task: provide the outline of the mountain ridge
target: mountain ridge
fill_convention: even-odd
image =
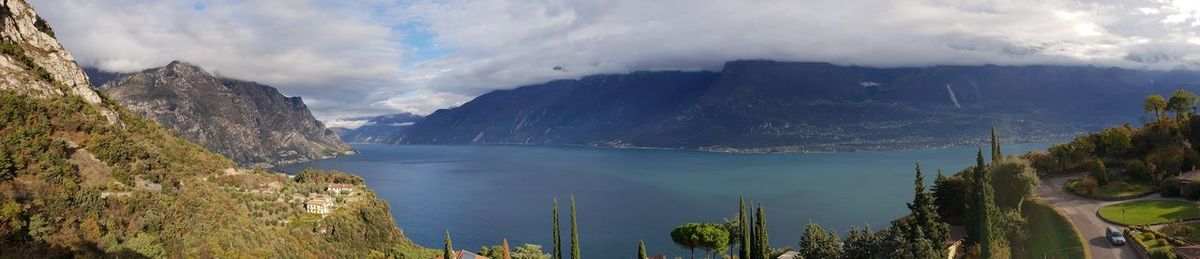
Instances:
[[[286,97],[270,86],[212,75],[198,66],[180,61],[174,61],[164,66],[121,75],[98,87],[119,103],[144,116],[152,119],[179,132],[186,138],[224,155],[243,165],[258,166],[268,166],[328,158],[353,153],[339,138],[313,117],[301,97]]]
[[[395,144],[401,141],[407,128],[410,127],[423,118],[423,116],[410,113],[398,113],[384,115],[355,118],[351,118],[351,120],[366,120],[365,124],[354,129],[344,128],[330,128],[335,132],[344,140],[351,143],[372,143]]]
[[[486,93],[456,108],[437,110],[410,128],[401,144],[512,144],[671,148],[748,152],[829,151],[913,148],[975,143],[977,132],[985,132],[993,124],[1021,139],[1065,136],[1117,122],[1127,122],[1138,118],[1129,111],[1140,110],[1142,104],[1119,98],[1131,94],[1166,93],[1175,88],[1200,88],[1200,71],[1147,71],[1085,66],[946,66],[891,68],[841,66],[827,63],[745,60],[728,62],[722,71],[661,71],[587,76],[572,80],[560,80]]]

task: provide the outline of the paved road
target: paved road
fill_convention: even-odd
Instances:
[[[1042,179],[1042,186],[1038,189],[1043,200],[1047,201],[1072,221],[1077,229],[1083,236],[1093,258],[1097,259],[1120,258],[1140,258],[1141,256],[1130,246],[1113,247],[1105,238],[1105,229],[1109,226],[1117,226],[1101,220],[1097,214],[1098,209],[1107,205],[1120,202],[1100,201],[1083,198],[1066,192],[1062,188],[1067,180],[1076,176],[1070,175]],[[1154,196],[1139,199],[1152,199],[1158,196]]]

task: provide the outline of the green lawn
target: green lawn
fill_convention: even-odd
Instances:
[[[1089,197],[1106,198],[1126,197],[1139,196],[1143,194],[1149,193],[1154,191],[1154,187],[1143,183],[1136,183],[1124,181],[1114,181],[1099,187],[1091,193],[1087,193],[1080,185],[1080,179],[1074,179],[1067,182],[1066,188],[1070,191],[1074,193]]]
[[[1027,221],[1022,227],[1024,231],[1035,234],[1030,235],[1028,240],[1014,244],[1013,258],[1084,258],[1084,242],[1079,237],[1068,220],[1050,207],[1040,203],[1026,203],[1022,211]]]
[[[1141,200],[1115,204],[1103,207],[1099,211],[1100,216],[1105,219],[1114,222],[1125,225],[1161,224],[1176,221],[1183,221],[1196,219],[1200,219],[1200,209],[1193,202],[1177,200]]]

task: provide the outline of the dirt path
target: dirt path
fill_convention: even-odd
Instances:
[[[1050,203],[1070,220],[1081,234],[1093,258],[1099,259],[1116,258],[1142,258],[1130,245],[1113,247],[1105,237],[1105,229],[1110,226],[1118,226],[1101,220],[1096,212],[1102,207],[1111,204],[1118,203],[1123,201],[1102,201],[1087,199],[1068,193],[1062,188],[1067,180],[1077,175],[1070,175],[1066,176],[1058,176],[1042,179],[1042,186],[1038,189],[1042,199]],[[1157,194],[1148,197],[1138,199],[1156,199]]]

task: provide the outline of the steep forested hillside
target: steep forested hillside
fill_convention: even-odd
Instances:
[[[408,129],[403,143],[416,144],[528,144],[628,146],[764,151],[883,149],[969,143],[981,138],[978,134],[994,124],[1017,138],[1063,136],[1116,123],[1137,121],[1141,104],[1127,97],[1180,88],[1193,89],[1200,85],[1200,73],[1192,71],[1146,71],[1111,68],[1064,66],[942,66],[911,68],[875,68],[816,63],[761,61],[738,61],[726,63],[722,72],[687,72],[669,71],[590,76],[575,80],[562,80],[487,93],[461,106],[435,112]]]
[[[0,239],[0,256],[21,258],[73,256],[168,257],[357,257],[423,253],[405,238],[392,219],[386,203],[374,197],[359,178],[345,174],[310,171],[294,178],[280,174],[237,169],[232,161],[189,142],[149,120],[143,119],[95,92],[69,53],[54,40],[53,32],[24,0],[9,0],[0,5],[0,27],[3,53],[0,57]],[[333,196],[336,204],[327,217],[303,212],[306,195],[324,192],[328,183],[354,184],[355,194]]]

